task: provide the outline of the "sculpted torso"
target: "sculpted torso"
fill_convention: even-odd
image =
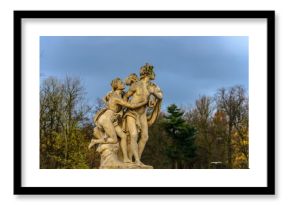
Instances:
[[[147,85],[148,83],[142,81],[138,81],[133,84],[128,92],[127,94],[126,92],[125,98],[131,97],[129,101],[134,104],[137,103],[141,103],[147,100],[148,99],[150,94],[147,88]],[[142,114],[145,113],[146,109],[146,105],[143,106],[136,109],[135,110],[138,114]]]
[[[115,94],[111,94],[113,95],[109,100],[107,103],[107,108],[110,110],[114,111],[115,113],[119,113],[122,109],[122,104],[121,106],[119,102],[122,101],[122,97],[121,99],[120,95],[118,95],[114,93]]]

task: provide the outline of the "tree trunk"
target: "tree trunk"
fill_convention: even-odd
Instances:
[[[232,126],[231,124],[233,123],[230,123],[229,126],[229,130],[227,142],[228,154],[228,158],[227,156],[228,160],[228,168],[231,169],[232,169],[232,153],[231,138]]]

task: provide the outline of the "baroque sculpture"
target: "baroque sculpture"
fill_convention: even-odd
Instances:
[[[151,81],[155,79],[155,73],[152,65],[147,63],[140,68],[140,78],[135,74],[130,74],[125,80],[125,84],[129,87],[125,93],[125,86],[120,78],[115,78],[111,83],[112,90],[104,97],[105,107],[96,113],[94,117],[95,128],[94,129],[94,137],[89,145],[89,149],[97,144],[97,150],[101,158],[100,169],[152,169],[152,166],[143,164],[141,161],[142,154],[149,138],[148,133],[148,129],[156,120],[160,112],[160,110],[163,94],[160,88]]]

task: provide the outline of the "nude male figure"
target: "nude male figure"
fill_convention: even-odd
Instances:
[[[137,164],[143,164],[140,160],[147,141],[149,137],[148,134],[148,130],[147,115],[146,111],[147,107],[147,103],[142,106],[138,108],[132,109],[131,108],[127,110],[124,116],[126,123],[127,128],[130,135],[131,149],[132,153]],[[132,81],[132,73],[126,80],[126,84],[131,86],[128,91],[124,96],[124,100],[129,100],[130,103],[144,103],[144,99],[149,99],[149,96],[152,94],[159,99],[162,99],[163,95],[160,89],[153,89],[150,81],[155,79],[155,74],[153,70],[153,66],[146,64],[145,66],[141,67],[140,72],[140,80]],[[141,135],[138,143],[138,129],[139,125],[141,130]],[[152,92],[157,91],[159,92]]]

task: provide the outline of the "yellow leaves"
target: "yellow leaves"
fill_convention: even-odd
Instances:
[[[236,154],[233,161],[233,168],[247,168],[248,160],[246,156],[242,153],[236,153]]]
[[[214,119],[213,120],[215,124],[221,124],[226,123],[226,114],[222,111],[217,111],[214,116]]]
[[[248,133],[248,129],[247,127],[243,127],[239,130],[235,130],[233,134],[232,142],[234,145],[234,151],[233,164],[233,168],[248,168],[248,150],[249,140]]]
[[[241,141],[241,145],[246,146],[248,146],[249,143],[248,138],[247,140],[243,140]]]

